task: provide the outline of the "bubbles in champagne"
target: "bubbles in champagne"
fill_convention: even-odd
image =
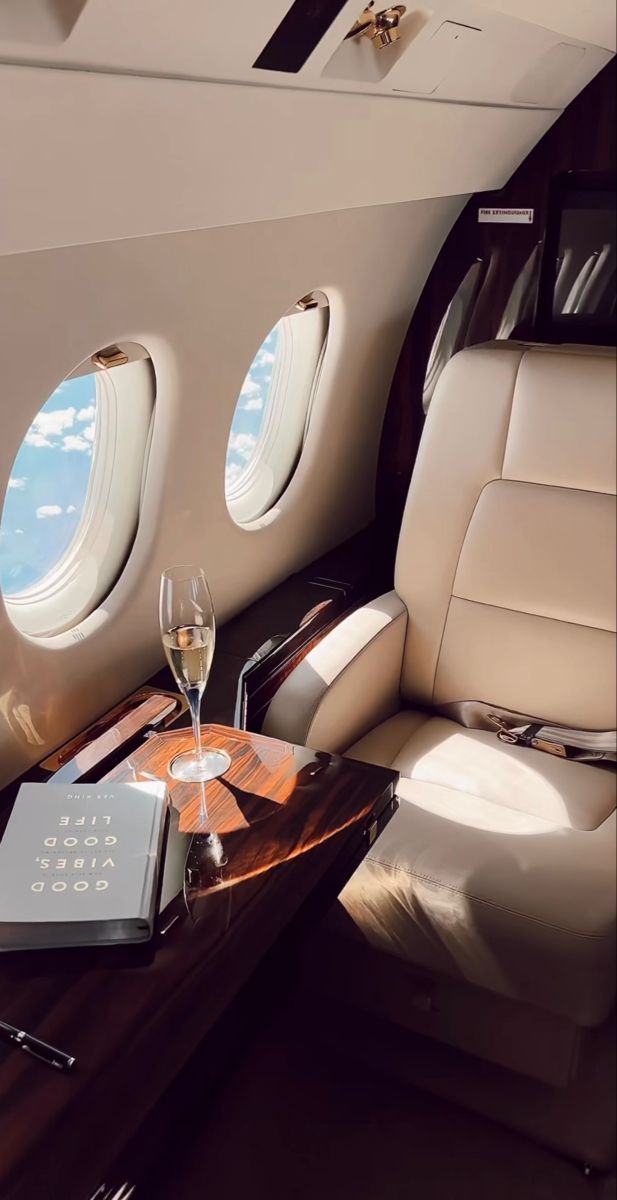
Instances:
[[[208,678],[214,653],[214,631],[208,626],[179,626],[163,634],[163,645],[168,662],[181,691],[198,687],[204,689]]]

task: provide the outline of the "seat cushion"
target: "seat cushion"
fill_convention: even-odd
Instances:
[[[616,489],[616,362],[614,352],[502,345],[467,349],[455,356],[441,374],[427,417],[411,482],[397,553],[395,588],[409,611],[401,683],[404,704],[438,709],[465,701],[482,702],[578,729],[611,730],[616,723]]]
[[[608,1016],[614,999],[615,873],[615,776],[611,770],[568,761],[530,749],[503,744],[491,733],[465,729],[450,721],[404,710],[375,728],[347,751],[349,756],[400,770],[399,809],[341,895],[341,903],[372,945],[412,963],[479,985],[524,1003],[536,1004],[585,1026],[598,1024]]]

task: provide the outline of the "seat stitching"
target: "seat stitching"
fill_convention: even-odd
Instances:
[[[512,609],[505,605],[500,605],[463,596],[456,594],[451,598],[459,600],[465,603],[474,604],[507,612],[516,615],[531,616],[538,620],[549,621],[559,624],[571,626],[575,628],[580,628],[596,632],[602,632],[607,634],[614,635],[616,630],[612,629],[608,629],[602,626],[594,626],[581,622],[569,621],[559,617],[552,617],[545,614],[536,613],[521,609]]]
[[[408,619],[408,612],[405,605],[402,611],[393,618],[373,635],[369,640],[362,645],[358,651],[335,677],[330,684],[324,686],[317,699],[312,709],[307,727],[306,738],[310,736],[312,725],[325,695],[332,690],[354,663],[366,649],[383,634],[388,630],[393,628],[401,618]]]
[[[482,495],[488,484],[498,480],[495,478],[490,480],[481,488],[469,517],[459,548],[457,558],[452,577],[451,589],[443,624],[441,634],[435,665],[431,698],[431,703],[433,706],[435,699],[435,694],[436,682],[441,654],[450,612],[453,595],[453,589],[464,545],[472,522]]]
[[[479,492],[468,520],[464,534],[461,540],[452,578],[450,595],[444,620],[435,664],[431,697],[431,704],[435,704],[435,695],[437,678],[442,650],[449,617],[453,594],[453,590],[463,550],[472,521],[482,496],[487,487],[492,483],[503,479],[503,471],[511,424],[514,401],[517,384],[522,362],[526,352],[522,352],[520,356],[514,379],[506,432],[504,441],[501,466],[499,475],[485,482]]]
[[[510,483],[517,483],[525,486],[547,488],[564,491],[569,491],[584,495],[593,495],[604,496],[613,500],[616,499],[616,493],[611,491],[607,492],[600,490],[589,488],[582,488],[564,484],[560,484],[524,479],[512,476],[502,476],[499,481]]]
[[[577,621],[569,621],[563,618],[551,616],[526,609],[513,609],[506,605],[498,604],[483,601],[471,596],[466,596],[453,591],[448,608],[448,616],[452,598],[460,599],[475,603],[497,608],[510,612],[535,616],[569,625],[590,629],[597,629],[602,632],[615,633],[615,629],[592,625]],[[557,485],[514,479],[502,479],[492,480],[482,489],[481,495],[492,482],[516,483],[523,486],[566,491],[588,496],[605,496],[612,500],[616,499],[614,493],[597,492],[590,489],[580,489]],[[453,587],[455,586],[456,576],[455,572]]]
[[[603,941],[612,940],[612,934],[594,934],[561,926],[490,900],[471,894],[464,889],[435,878],[429,875],[409,870],[408,868],[379,859],[369,854],[366,859],[394,872],[399,871],[412,878],[425,881],[452,892],[463,896],[471,902],[483,905],[552,930],[561,933],[594,941]]]

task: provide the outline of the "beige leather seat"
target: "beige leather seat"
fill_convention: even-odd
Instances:
[[[460,724],[471,701],[582,730],[616,729],[615,635],[615,357],[604,352],[504,345],[462,351],[445,369],[431,404],[404,516],[396,565],[395,590],[347,617],[286,679],[269,709],[264,732],[400,770],[399,809],[339,899],[358,932],[375,948],[422,969],[524,1007],[525,1011],[543,1010],[578,1027],[599,1025],[611,1011],[615,992],[615,772],[498,741],[496,734]]]

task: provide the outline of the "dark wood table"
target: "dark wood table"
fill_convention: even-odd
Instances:
[[[0,960],[0,1017],[77,1057],[72,1073],[59,1073],[13,1048],[0,1044],[0,1197],[9,1200],[102,1200],[122,1184],[115,1165],[150,1113],[206,1037],[214,1038],[223,1018],[273,946],[282,944],[292,929],[333,900],[395,808],[395,772],[220,726],[205,726],[203,743],[226,747],[233,764],[226,776],[205,786],[171,783],[166,768],[174,754],[190,745],[191,734],[185,728],[153,737],[106,777],[124,782],[167,777],[173,800],[160,914],[156,936],[145,946],[5,954]]]

